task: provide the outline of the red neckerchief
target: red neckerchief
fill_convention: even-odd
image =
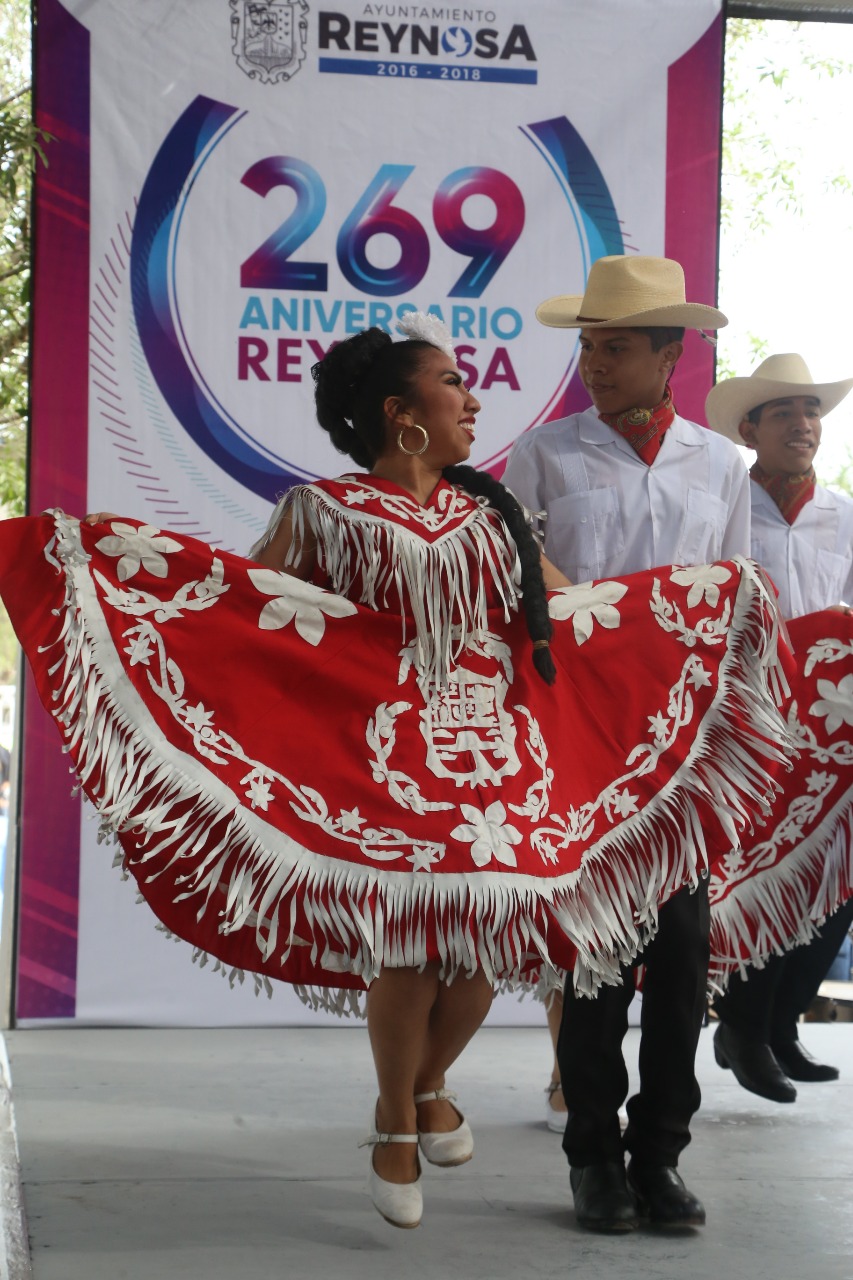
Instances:
[[[666,432],[674,420],[675,411],[668,384],[662,400],[654,409],[633,408],[618,414],[599,413],[600,419],[614,430],[628,442],[646,465],[650,466],[659,452]]]
[[[785,474],[767,475],[756,461],[750,469],[750,477],[765,490],[776,504],[787,523],[792,525],[803,508],[813,497],[816,485],[816,476],[813,467],[803,474],[790,476]]]

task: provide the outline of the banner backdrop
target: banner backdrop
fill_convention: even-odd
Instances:
[[[336,341],[372,323],[389,329],[406,309],[434,310],[451,326],[461,369],[483,404],[474,463],[499,473],[518,433],[588,403],[576,374],[577,334],[538,326],[534,308],[548,294],[583,291],[590,264],[602,254],[663,253],[684,263],[690,299],[715,301],[722,25],[719,0],[598,0],[592,5],[505,0],[490,7],[286,0],[152,0],[134,7],[117,0],[39,0],[36,15],[37,121],[54,136],[36,191],[31,509],[112,510],[244,552],[265,524],[271,501],[295,479],[338,474],[347,465],[313,423],[311,366]],[[96,844],[94,823],[68,796],[69,776],[44,715],[27,697],[17,1019],[182,1023],[280,1022],[295,1015],[289,990],[261,1002],[188,963],[187,949],[160,936]],[[698,421],[712,377],[712,351],[691,334],[674,386],[679,412]]]

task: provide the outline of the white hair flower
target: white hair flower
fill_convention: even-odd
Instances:
[[[443,321],[437,315],[416,311],[405,313],[397,322],[397,330],[410,340],[418,340],[427,342],[444,352],[455,361],[455,353],[451,333]]]

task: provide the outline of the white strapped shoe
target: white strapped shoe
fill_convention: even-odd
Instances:
[[[441,1167],[453,1167],[467,1162],[472,1158],[474,1147],[473,1134],[467,1121],[455,1105],[453,1109],[460,1119],[460,1124],[456,1129],[448,1132],[426,1132],[419,1129],[417,1137],[421,1151],[427,1161]],[[442,1088],[437,1090],[416,1095],[413,1100],[416,1104],[427,1101],[442,1100],[452,1103],[456,1098],[455,1094]]]
[[[377,1174],[373,1162],[373,1153],[371,1149],[368,1176],[368,1188],[374,1207],[385,1220],[396,1227],[410,1229],[420,1225],[423,1209],[420,1168],[418,1166],[418,1177],[413,1183],[399,1184],[386,1181]],[[418,1144],[417,1134],[401,1134],[381,1133],[376,1131],[375,1112],[370,1121],[371,1131],[366,1139],[359,1143],[359,1147],[371,1147],[400,1143]]]

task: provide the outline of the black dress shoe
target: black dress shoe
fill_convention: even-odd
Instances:
[[[635,1229],[638,1225],[637,1206],[627,1184],[625,1168],[621,1161],[609,1161],[587,1166],[571,1167],[570,1178],[578,1224],[587,1229],[601,1232],[622,1233]]]
[[[730,1068],[741,1086],[758,1095],[773,1101],[784,1103],[793,1103],[797,1096],[795,1087],[783,1072],[768,1044],[746,1038],[725,1023],[721,1022],[714,1036],[714,1054],[718,1065],[724,1068]]]
[[[705,1209],[699,1200],[686,1187],[676,1168],[669,1166],[642,1165],[633,1160],[629,1164],[627,1172],[628,1185],[636,1194],[640,1216],[648,1221],[650,1225],[665,1228],[686,1228],[703,1226],[706,1220]]]
[[[824,1082],[838,1079],[839,1071],[836,1067],[818,1062],[808,1052],[797,1039],[785,1043],[771,1046],[773,1053],[780,1067],[790,1079],[805,1082]]]

